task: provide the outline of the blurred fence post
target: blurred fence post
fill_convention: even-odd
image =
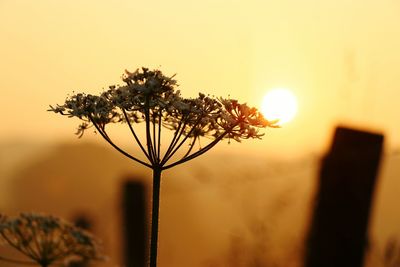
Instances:
[[[382,151],[383,141],[382,135],[338,127],[335,132],[333,141],[330,151],[323,160],[320,172],[319,186],[315,202],[315,208],[309,231],[305,259],[305,267],[363,267],[364,251],[368,242],[367,232],[370,210],[376,178]]]
[[[146,213],[145,192],[145,186],[139,182],[129,181],[124,184],[123,195],[123,225],[124,233],[123,237],[124,241],[124,251],[125,267],[146,267]]]

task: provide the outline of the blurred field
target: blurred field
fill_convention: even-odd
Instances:
[[[319,162],[319,157],[311,156],[290,161],[269,158],[265,156],[236,153],[224,153],[220,151],[165,172],[162,185],[160,229],[160,266],[202,266],[206,267],[219,266],[243,267],[252,266],[300,266],[305,232],[310,214]],[[24,143],[2,144],[0,151],[1,202],[0,209],[6,213],[15,214],[21,211],[32,211],[50,213],[70,220],[83,215],[92,223],[94,232],[103,240],[106,253],[110,260],[98,266],[121,266],[121,184],[127,179],[137,179],[149,185],[151,173],[131,162],[105,146],[84,142],[77,144],[63,144],[47,146]],[[400,191],[399,175],[400,155],[388,152],[385,156],[381,170],[371,224],[371,257],[376,263],[385,243],[391,236],[400,236],[400,218],[397,212],[398,195]]]

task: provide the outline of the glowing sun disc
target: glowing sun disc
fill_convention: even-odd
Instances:
[[[273,89],[266,94],[263,99],[262,106],[262,112],[266,119],[271,120],[278,120],[280,125],[288,122],[292,120],[295,116],[297,112],[297,108],[298,108],[296,96],[288,89],[279,88],[277,89]]]

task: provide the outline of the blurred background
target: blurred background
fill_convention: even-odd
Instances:
[[[9,214],[25,211],[46,212],[72,220],[83,216],[90,222],[93,231],[102,240],[109,259],[103,266],[122,266],[121,235],[121,194],[123,182],[128,179],[141,181],[149,185],[151,173],[109,148],[99,135],[88,131],[80,140],[74,134],[79,121],[65,118],[46,111],[50,105],[61,104],[67,95],[75,92],[98,93],[110,85],[119,84],[125,68],[132,71],[141,66],[160,69],[167,75],[175,74],[183,97],[194,97],[199,92],[217,96],[231,97],[260,108],[265,93],[272,88],[288,88],[297,96],[298,110],[296,117],[279,129],[269,129],[262,140],[249,140],[240,144],[224,142],[203,156],[164,173],[161,200],[159,266],[300,266],[307,226],[309,222],[321,158],[328,148],[335,126],[340,124],[385,134],[385,148],[375,192],[369,229],[371,244],[368,257],[370,266],[380,266],[382,252],[388,240],[400,236],[400,218],[398,210],[400,187],[400,119],[399,96],[400,58],[400,2],[392,0],[317,1],[313,0],[252,1],[224,0],[185,1],[102,1],[0,0],[0,122],[0,211]],[[113,129],[115,138],[121,146],[133,146],[125,129]]]

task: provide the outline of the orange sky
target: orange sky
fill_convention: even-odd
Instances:
[[[256,1],[220,0],[186,1],[173,0],[167,1],[108,1],[0,0],[0,93],[0,118],[2,125],[0,136],[2,141],[21,138],[25,140],[75,140],[73,133],[78,122],[59,117],[46,111],[48,104],[61,103],[67,94],[73,91],[100,92],[103,87],[117,83],[124,69],[132,70],[141,66],[160,68],[167,74],[176,74],[184,96],[193,96],[199,91],[219,96],[230,96],[258,107],[266,90],[275,87],[291,88],[299,97],[299,114],[295,120],[279,130],[272,130],[262,142],[248,142],[240,146],[251,151],[259,149],[288,154],[321,151],[336,122],[343,122],[386,132],[390,147],[400,147],[399,101],[400,53],[400,2],[393,0],[370,1],[352,0],[325,1],[309,0]]]

